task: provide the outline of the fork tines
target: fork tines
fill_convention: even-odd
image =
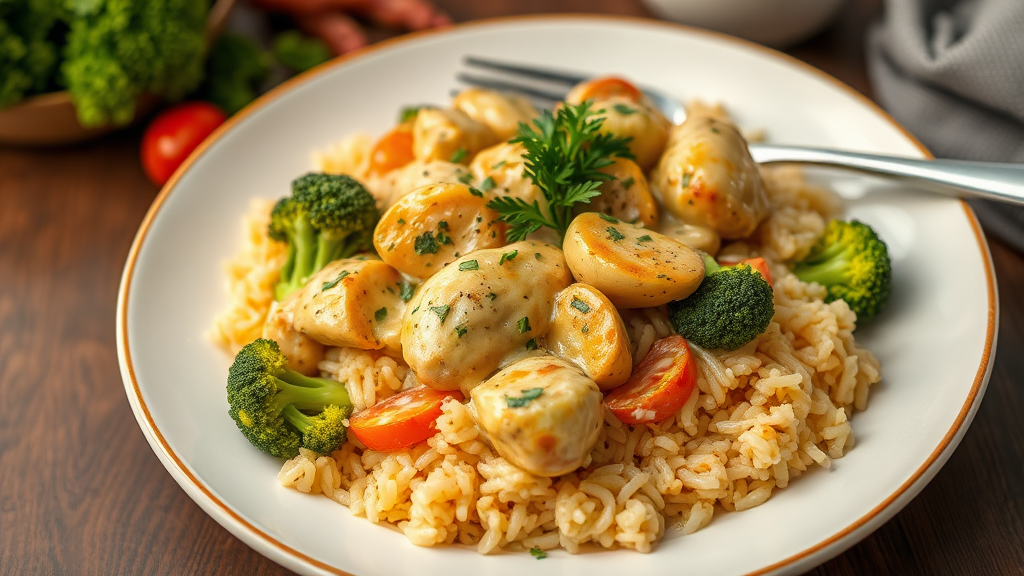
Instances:
[[[588,77],[562,71],[506,62],[501,62],[467,55],[464,62],[467,66],[478,68],[512,77],[485,76],[461,72],[456,75],[458,81],[471,85],[501,91],[515,92],[535,100],[550,104],[563,100],[570,87],[588,79]],[[553,88],[551,84],[559,85]]]

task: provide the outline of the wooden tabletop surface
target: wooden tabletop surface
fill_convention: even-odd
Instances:
[[[114,323],[117,286],[133,235],[158,190],[145,179],[138,162],[139,130],[128,130],[88,144],[45,150],[0,148],[0,575],[51,574],[288,574],[228,533],[196,506],[159,463],[137,425],[125,397],[117,362]],[[991,247],[999,284],[1001,311],[998,354],[986,397],[969,431],[947,464],[915,500],[868,538],[811,573],[825,575],[894,574],[1024,574],[1024,387],[1024,298],[1024,257],[994,240]],[[789,52],[871,95],[863,58],[863,32],[880,11],[880,0],[851,2],[833,28]],[[644,16],[648,14],[636,0],[450,0],[438,2],[458,21],[508,14],[584,10]]]

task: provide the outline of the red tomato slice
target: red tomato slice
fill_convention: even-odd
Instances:
[[[622,423],[631,424],[658,422],[669,418],[681,408],[689,398],[697,382],[697,368],[685,338],[677,335],[672,335],[655,342],[645,358],[634,369],[630,378],[625,384],[611,391],[605,398],[605,404]]]
[[[375,145],[370,156],[369,173],[379,175],[404,166],[414,160],[413,146],[412,123],[408,122],[396,127],[382,137]]]
[[[373,406],[354,415],[349,420],[349,430],[368,448],[379,451],[392,451],[407,447],[429,438],[436,432],[435,421],[442,413],[441,405],[447,398],[455,398],[461,401],[463,397],[459,391],[441,391],[422,385],[394,395]]]
[[[639,102],[643,99],[641,91],[628,81],[617,77],[602,77],[590,81],[581,88],[579,95],[580,101],[587,100],[598,101],[607,99],[616,96],[621,96],[626,97],[635,102]]]
[[[725,260],[718,263],[723,266],[733,266],[741,264],[746,264],[750,266],[756,271],[760,273],[762,277],[766,280],[771,287],[774,287],[773,279],[768,266],[764,258],[757,257],[755,258],[749,258],[738,261]]]
[[[154,184],[163,185],[186,158],[198,147],[201,142],[226,120],[226,114],[215,106],[205,102],[186,102],[171,107],[159,114],[148,126],[143,136],[141,150],[141,161],[147,175]]]

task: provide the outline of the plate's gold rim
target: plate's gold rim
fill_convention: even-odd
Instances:
[[[280,551],[316,568],[344,576],[352,575],[300,552],[251,524],[223,502],[190,471],[171,448],[157,427],[142,396],[129,350],[127,317],[128,299],[138,255],[153,220],[183,174],[212,144],[249,115],[297,86],[310,80],[331,69],[371,53],[403,43],[455,30],[512,22],[588,20],[606,22],[628,22],[649,26],[658,26],[697,35],[708,36],[750,48],[780,59],[833,84],[859,101],[891,124],[927,158],[934,158],[929,150],[878,105],[856,90],[823,71],[793,57],[761,45],[724,34],[683,25],[641,18],[590,14],[549,14],[504,17],[481,20],[412,33],[380,42],[374,45],[337,58],[282,83],[230,118],[197,148],[182,164],[158,194],[142,222],[129,251],[119,292],[118,318],[118,347],[122,354],[127,379],[148,427],[164,453],[184,476],[214,504],[240,525]],[[753,572],[749,576],[765,574],[787,567],[838,542],[862,527],[891,505],[920,479],[942,455],[964,425],[986,380],[992,358],[998,310],[994,272],[987,243],[973,212],[967,203],[961,200],[962,207],[976,237],[985,267],[988,301],[987,332],[980,365],[966,400],[952,426],[922,466],[884,501],[849,526],[800,552],[781,561]]]

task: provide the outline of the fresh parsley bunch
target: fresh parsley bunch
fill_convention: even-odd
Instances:
[[[589,203],[590,199],[601,194],[598,190],[602,183],[613,178],[599,170],[612,164],[615,157],[633,158],[628,147],[631,138],[614,136],[600,131],[604,118],[594,117],[601,112],[591,110],[591,102],[585,101],[578,105],[563,104],[554,115],[546,110],[534,122],[536,129],[520,122],[518,135],[510,143],[522,143],[526,150],[524,155],[525,171],[547,200],[547,206],[542,209],[537,201],[529,203],[522,199],[508,196],[498,197],[487,204],[498,213],[500,219],[511,224],[506,236],[510,242],[520,241],[545,226],[552,228],[563,237],[572,219],[574,205],[580,202]]]

